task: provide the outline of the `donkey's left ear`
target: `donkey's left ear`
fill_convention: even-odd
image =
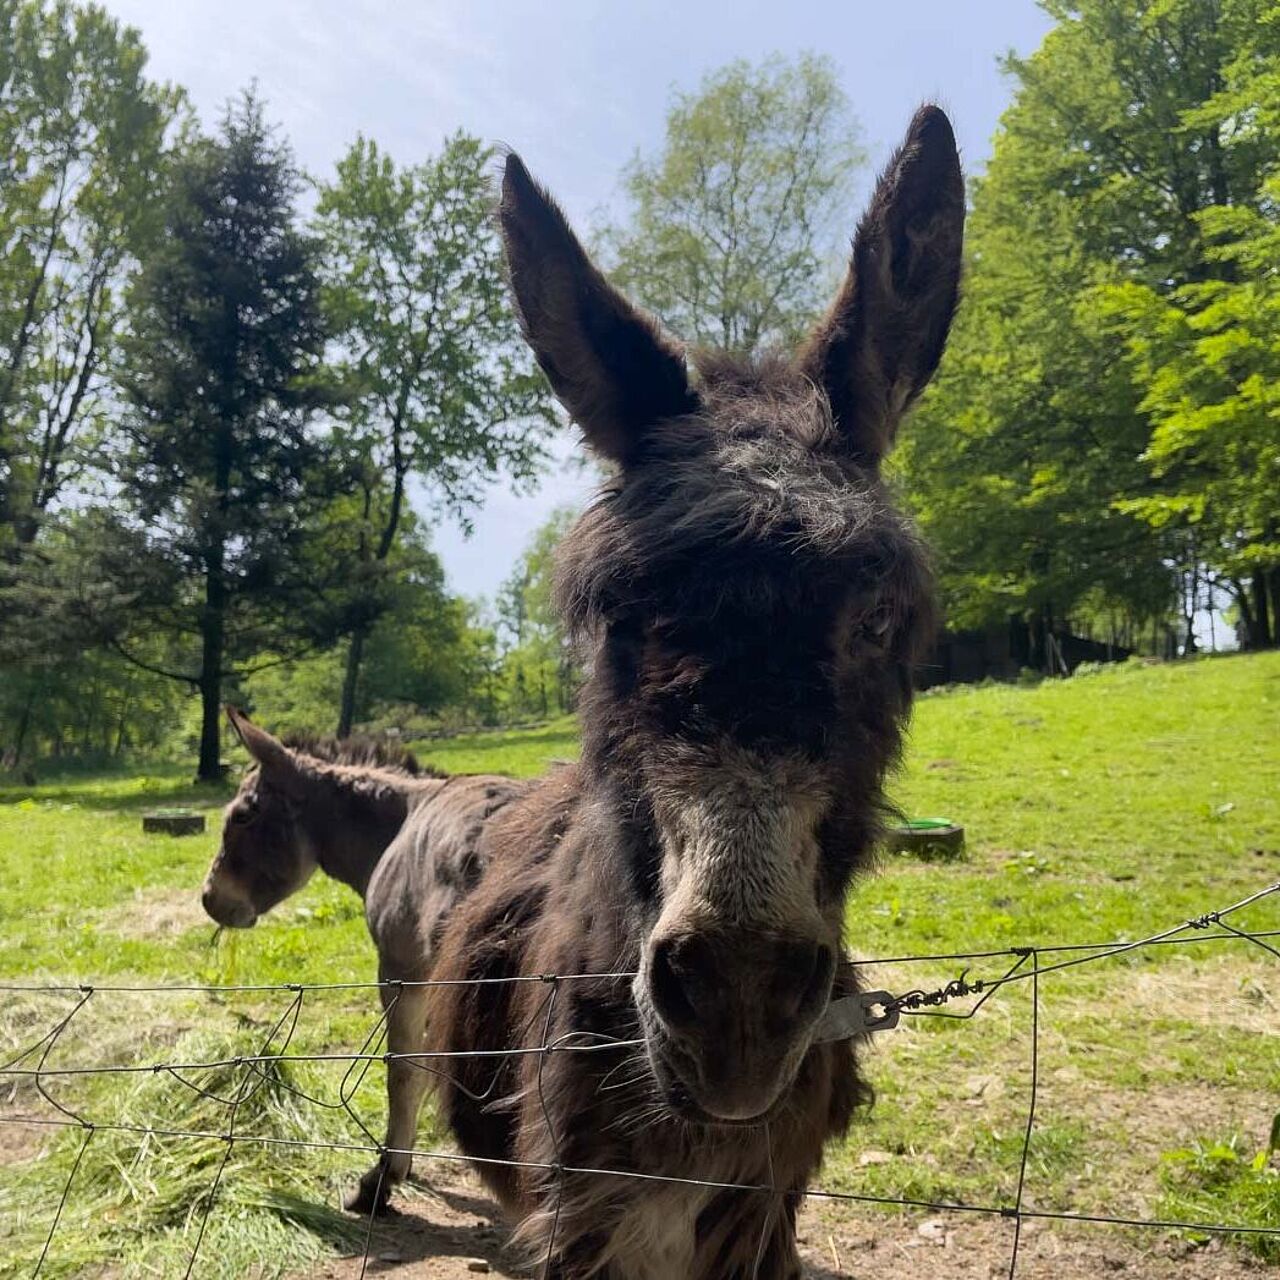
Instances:
[[[965,211],[965,191],[954,134],[946,114],[931,104],[917,111],[904,141],[879,180],[870,208],[857,228],[849,270],[834,304],[799,354],[800,366],[828,395],[836,428],[856,457],[874,465],[889,451],[902,416],[933,375],[941,358],[958,297]]]
[[[558,207],[534,181],[517,155],[511,154],[506,158],[499,216],[511,281],[522,329],[553,390],[597,452],[622,465],[637,459],[643,451],[646,427],[695,409],[682,350],[608,282],[587,256]]]
[[[286,773],[292,775],[296,770],[296,761],[291,751],[275,737],[251,722],[243,712],[229,705],[225,709],[228,720],[245,748],[259,765],[276,773]]]

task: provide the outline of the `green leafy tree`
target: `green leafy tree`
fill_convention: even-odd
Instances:
[[[460,705],[472,720],[487,725],[497,724],[503,703],[502,688],[502,659],[496,622],[484,600],[465,601],[465,622],[459,649],[461,685]]]
[[[1152,429],[1143,457],[1152,475],[1149,489],[1117,503],[1156,530],[1176,530],[1235,599],[1247,645],[1261,647],[1280,642],[1280,5],[1225,6],[1222,16],[1233,46],[1218,74],[1218,91],[1184,115],[1183,128],[1216,158],[1210,200],[1190,216],[1200,256],[1179,283],[1129,281],[1104,291],[1099,309],[1125,343]]]
[[[616,281],[688,341],[748,352],[767,342],[796,340],[828,298],[833,262],[847,232],[855,180],[866,159],[858,129],[829,59],[805,54],[792,62],[775,56],[755,66],[741,60],[707,76],[696,92],[677,94],[668,113],[665,146],[655,158],[636,157],[624,172],[623,186],[631,207],[626,223],[607,228],[602,235]]]
[[[360,674],[369,635],[396,590],[386,573],[405,523],[411,477],[423,482],[432,514],[449,514],[465,522],[493,478],[502,473],[518,485],[530,482],[545,461],[544,443],[554,421],[544,382],[533,368],[507,300],[500,250],[492,226],[492,194],[486,171],[493,154],[475,139],[460,132],[447,139],[437,155],[417,165],[399,167],[372,142],[360,138],[338,164],[335,179],[320,188],[316,227],[324,245],[325,303],[337,348],[336,362],[349,406],[341,417],[346,444],[354,458],[361,505],[353,525],[356,544],[346,669],[337,732],[349,733],[358,702]]]
[[[553,605],[554,550],[577,516],[573,508],[557,508],[535,534],[498,594],[497,607],[499,620],[506,642],[502,665],[509,711],[516,716],[533,713],[544,717],[570,710],[580,674]]]
[[[1169,301],[1228,283],[1237,269],[1215,243],[1221,225],[1214,210],[1264,210],[1260,186],[1277,152],[1260,134],[1260,119],[1274,114],[1275,0],[1044,0],[1058,24],[1034,55],[1005,62],[1016,83],[1015,101],[1003,117],[988,172],[974,183],[966,296],[941,376],[921,407],[899,459],[926,532],[937,550],[952,620],[987,624],[1014,616],[1039,629],[1070,619],[1121,615],[1128,637],[1144,619],[1158,625],[1177,610],[1181,583],[1197,579],[1207,559],[1220,569],[1227,518],[1213,535],[1190,519],[1210,476],[1182,467],[1183,496],[1197,499],[1180,511],[1156,500],[1167,488],[1159,422],[1169,388],[1155,389],[1156,369],[1130,341],[1146,341],[1157,313]],[[1244,87],[1254,70],[1270,69],[1270,84]],[[1138,326],[1130,334],[1120,321],[1127,313]]]
[[[116,349],[124,283],[153,230],[154,194],[162,168],[165,132],[181,106],[180,93],[145,77],[146,52],[136,31],[120,25],[100,7],[61,0],[0,0],[0,331],[0,552],[12,563],[19,548],[30,544],[69,480],[81,473],[110,416],[109,368]]]
[[[180,714],[182,692],[173,682],[143,670],[103,647],[89,647],[74,651],[63,651],[43,660],[8,669],[0,688],[0,768],[12,768],[35,758],[115,759],[131,752],[156,752],[164,746],[168,728]],[[152,654],[156,661],[164,660],[162,651]]]
[[[1113,508],[1114,495],[1146,481],[1140,456],[1148,433],[1130,377],[1113,350],[1079,315],[1082,302],[1108,264],[1095,262],[1072,245],[1067,211],[1039,208],[1033,230],[1026,212],[1015,222],[1003,206],[1006,146],[1002,136],[988,177],[977,185],[969,237],[970,265],[964,299],[938,379],[909,425],[894,460],[938,564],[948,624],[959,628],[1005,626],[1011,617],[1029,628],[1033,658],[1045,662],[1045,633],[1083,615],[1124,615],[1117,639],[1129,639],[1134,626],[1167,612],[1172,584],[1161,543],[1140,520]]]
[[[173,683],[123,660],[105,644],[126,622],[135,599],[131,591],[103,574],[98,552],[103,544],[104,523],[99,512],[89,511],[47,520],[38,540],[26,548],[15,570],[0,586],[0,614],[14,623],[0,629],[0,756],[12,764],[44,754],[119,755],[127,750],[158,746],[183,694]],[[139,654],[150,667],[169,658],[163,635],[138,637]]]
[[[432,714],[463,697],[463,659],[460,648],[466,623],[466,603],[448,596],[443,565],[428,546],[420,531],[411,524],[402,533],[392,564],[394,581],[389,605],[370,632],[356,718],[383,719],[395,706],[409,709],[415,714]]]
[[[324,344],[314,243],[298,230],[293,205],[299,182],[287,147],[274,138],[253,95],[246,95],[228,109],[217,137],[197,140],[175,163],[164,201],[164,238],[145,264],[132,295],[123,384],[128,400],[129,450],[119,465],[115,531],[102,539],[103,576],[131,586],[130,636],[166,634],[187,660],[158,669],[197,688],[202,701],[198,777],[218,777],[222,683],[265,650],[279,655],[306,643],[308,617],[316,598],[315,563],[305,555],[308,522],[326,493],[315,482],[319,455],[307,426],[318,396],[313,388]],[[141,664],[147,661],[127,636],[117,641],[120,651]]]
[[[364,671],[354,715],[356,722],[376,728],[395,727],[410,729],[423,719],[464,701],[467,657],[463,648],[468,612],[465,602],[447,595],[442,565],[415,528],[406,529],[394,554],[388,578],[392,584],[385,610],[368,633]],[[327,651],[292,662],[266,668],[246,681],[243,689],[249,706],[274,728],[321,732],[331,729],[333,707],[340,699],[347,657],[339,645]]]

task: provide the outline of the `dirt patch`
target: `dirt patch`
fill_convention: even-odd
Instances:
[[[10,1122],[5,1115],[5,1108],[0,1105],[0,1166],[16,1164],[35,1158],[43,1151],[46,1145],[59,1130],[54,1127]]]
[[[1008,1276],[1013,1242],[1013,1223],[955,1215],[920,1218],[878,1218],[849,1211],[846,1206],[811,1202],[800,1219],[802,1250],[811,1280],[875,1276],[875,1280],[992,1280]],[[1149,1229],[1093,1228],[1072,1224],[1048,1224],[1028,1219],[1022,1225],[1016,1280],[1097,1280],[1101,1277],[1131,1277],[1135,1280],[1231,1280],[1268,1274],[1265,1265],[1235,1248],[1216,1242],[1202,1248]]]
[[[1175,963],[1118,975],[1112,997],[1127,1008],[1130,1015],[1153,1020],[1175,1016],[1202,1026],[1254,1032],[1275,1037],[1280,1026],[1280,972],[1261,950],[1244,949],[1235,956],[1208,963]]]
[[[198,894],[189,888],[160,888],[136,889],[131,898],[99,912],[97,918],[101,925],[124,937],[135,938],[172,937],[203,926],[213,927],[201,907]]]
[[[995,1280],[1007,1276],[1013,1240],[1012,1223],[953,1215],[926,1217],[879,1217],[843,1203],[810,1201],[798,1225],[808,1280]],[[511,1278],[537,1275],[504,1247],[508,1229],[497,1206],[485,1196],[477,1179],[469,1176],[447,1183],[423,1184],[401,1200],[401,1212],[374,1228],[367,1273],[402,1280],[464,1280],[479,1273]],[[1097,1280],[1101,1277],[1131,1277],[1135,1280],[1234,1280],[1276,1273],[1235,1247],[1214,1241],[1202,1248],[1154,1230],[1103,1228],[1025,1220],[1023,1225],[1016,1280]],[[362,1254],[334,1259],[295,1275],[295,1280],[358,1280],[364,1264]]]
[[[363,1253],[334,1259],[296,1276],[315,1280],[355,1280],[363,1274],[402,1277],[406,1280],[441,1280],[487,1274],[505,1277],[524,1277],[531,1274],[505,1245],[510,1230],[497,1205],[487,1197],[477,1177],[467,1174],[447,1182],[436,1180],[430,1185],[416,1179],[398,1195],[398,1211],[391,1217],[375,1223],[365,1272]]]

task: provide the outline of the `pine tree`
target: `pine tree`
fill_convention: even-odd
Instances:
[[[324,342],[314,244],[298,228],[293,204],[300,183],[288,147],[274,138],[258,101],[250,92],[228,108],[217,137],[197,140],[176,163],[165,201],[163,242],[145,265],[131,299],[131,330],[122,380],[128,397],[129,452],[121,468],[114,539],[103,539],[112,574],[136,587],[133,627],[147,634],[168,633],[192,661],[164,671],[197,687],[203,704],[198,778],[217,779],[223,682],[256,654],[295,652],[307,639],[307,624],[318,595],[314,559],[305,556],[309,514],[325,495],[317,479],[322,454],[307,426],[320,399],[318,369]],[[125,637],[118,642],[125,654],[143,662]]]

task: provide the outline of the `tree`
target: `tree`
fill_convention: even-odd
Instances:
[[[1150,505],[1163,489],[1155,365],[1144,365],[1138,348],[1159,306],[1186,291],[1226,284],[1235,269],[1214,245],[1215,209],[1264,208],[1261,184],[1277,152],[1259,136],[1259,119],[1275,111],[1244,87],[1247,68],[1273,70],[1269,95],[1274,103],[1275,0],[1044,0],[1058,24],[1031,58],[1005,61],[1018,86],[986,174],[974,183],[966,296],[941,375],[924,401],[900,458],[926,533],[937,549],[952,618],[988,623],[1015,615],[1041,627],[1071,617],[1121,614],[1130,633],[1141,619],[1162,620],[1177,610],[1185,584],[1198,581],[1207,560],[1223,568],[1215,537],[1168,504]],[[1183,494],[1205,496],[1203,471]],[[1138,326],[1126,333],[1124,314]]]
[[[1002,135],[987,177],[977,184],[968,236],[969,259],[964,296],[939,374],[905,432],[894,462],[937,564],[949,626],[981,628],[1007,624],[1011,616],[1031,629],[1032,652],[1046,659],[1044,633],[1082,616],[1123,617],[1116,639],[1168,609],[1172,586],[1161,543],[1137,518],[1113,508],[1114,496],[1146,480],[1140,456],[1148,434],[1134,387],[1113,346],[1080,316],[1081,303],[1109,267],[1081,252],[1071,239],[1070,212],[1047,201],[1013,219],[1005,180],[1017,151]]]
[[[111,398],[108,375],[115,348],[124,283],[153,228],[153,196],[162,167],[165,132],[182,104],[178,91],[145,78],[146,53],[137,32],[114,21],[102,8],[61,0],[0,0],[0,353],[0,551],[12,562],[19,548],[30,544],[69,478],[80,471],[107,418]]]
[[[77,651],[56,653],[46,660],[8,669],[0,688],[0,768],[12,768],[41,752],[59,758],[73,753],[81,757],[115,758],[132,749],[159,749],[179,713],[180,692],[172,682],[124,661],[117,654],[101,647],[84,647]]]
[[[447,706],[459,704],[464,694],[464,635],[468,618],[466,602],[447,594],[443,566],[419,537],[405,538],[399,550],[394,597],[390,607],[370,633],[366,659],[366,672],[360,686],[368,708],[386,714],[392,707],[409,707],[416,713],[437,713]]]
[[[102,545],[102,521],[97,511],[71,511],[45,521],[39,540],[27,547],[0,587],[0,615],[12,623],[0,629],[0,756],[14,763],[45,750],[57,755],[72,751],[117,755],[128,747],[157,745],[164,733],[165,712],[172,712],[179,694],[170,682],[128,663],[105,646],[105,640],[119,629],[134,603],[130,590],[104,576],[96,550]],[[138,650],[149,667],[167,659],[163,636],[140,636]]]
[[[1208,200],[1189,215],[1200,256],[1178,282],[1130,280],[1104,291],[1099,310],[1125,345],[1153,429],[1143,456],[1153,479],[1148,491],[1119,503],[1156,530],[1178,529],[1215,584],[1225,584],[1242,616],[1245,643],[1255,649],[1280,642],[1280,328],[1280,5],[1226,5],[1219,15],[1229,41],[1223,62],[1215,68],[1217,91],[1184,113],[1182,125],[1215,159]]]
[[[361,507],[354,526],[357,544],[347,660],[337,732],[349,733],[358,699],[358,687],[368,636],[389,603],[387,568],[404,525],[410,477],[423,479],[433,510],[465,520],[494,476],[503,472],[517,485],[531,480],[543,463],[545,439],[554,420],[543,381],[533,368],[507,301],[500,251],[491,223],[492,197],[486,171],[492,154],[475,139],[460,132],[447,139],[438,155],[416,166],[399,167],[372,142],[359,138],[337,167],[335,180],[320,188],[316,227],[325,248],[325,299],[348,405],[342,417],[347,446],[355,456]]]
[[[483,600],[465,602],[465,626],[461,636],[460,657],[460,670],[462,686],[462,706],[476,717],[481,724],[492,725],[498,721],[499,698],[498,693],[502,666],[495,626],[488,607]]]
[[[222,682],[264,649],[282,654],[298,644],[315,596],[314,565],[303,557],[309,515],[327,494],[315,483],[318,452],[306,429],[319,395],[314,387],[324,342],[314,244],[298,230],[292,205],[299,184],[287,146],[275,140],[255,97],[247,95],[228,108],[217,137],[198,139],[176,160],[164,201],[164,236],[144,266],[132,293],[126,359],[121,378],[129,403],[126,424],[130,447],[118,471],[117,520],[100,544],[105,577],[131,585],[133,634],[170,634],[192,661],[163,671],[198,688],[202,710],[198,778],[218,778]],[[142,665],[146,660],[124,639],[120,651]]]
[[[497,603],[498,618],[506,640],[503,667],[511,709],[517,714],[534,712],[545,718],[554,710],[561,713],[571,709],[579,675],[571,647],[563,631],[553,603],[554,554],[557,546],[578,515],[572,508],[560,507],[536,530],[525,551],[500,590]]]
[[[386,609],[369,632],[354,719],[362,723],[411,729],[422,715],[433,715],[464,700],[468,655],[464,653],[467,605],[446,593],[443,567],[412,523],[399,540],[388,577],[392,585]],[[291,663],[264,668],[243,684],[247,704],[276,728],[321,731],[331,728],[332,709],[341,696],[347,657],[339,645]]]
[[[846,229],[856,173],[865,162],[857,127],[829,59],[805,54],[792,63],[775,56],[756,66],[740,60],[706,77],[696,92],[676,95],[668,113],[665,146],[656,158],[635,157],[622,175],[631,207],[627,223],[606,228],[602,237],[614,280],[688,341],[748,352],[765,343],[796,341],[829,296],[833,264]]]

